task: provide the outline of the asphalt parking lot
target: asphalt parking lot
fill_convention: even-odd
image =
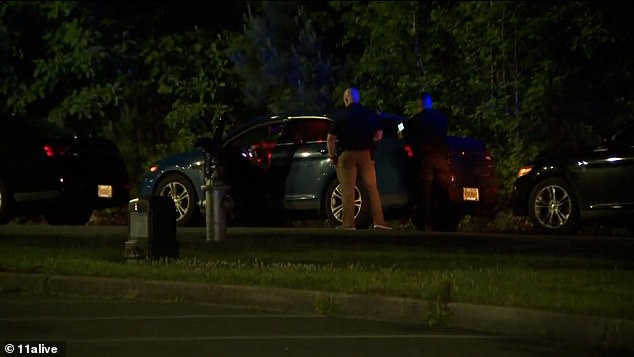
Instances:
[[[10,342],[14,347],[29,345],[62,346],[66,356],[287,356],[454,356],[467,354],[473,356],[566,356],[600,355],[606,351],[589,351],[550,342],[454,329],[431,328],[418,324],[378,321],[364,319],[324,316],[226,305],[118,298],[96,298],[0,293],[0,326],[3,348]]]

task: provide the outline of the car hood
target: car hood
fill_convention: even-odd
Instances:
[[[179,167],[185,169],[195,165],[199,165],[204,161],[205,155],[202,149],[194,149],[194,150],[178,153],[164,158],[155,162],[155,164],[159,166],[162,169],[173,167]]]
[[[567,164],[571,162],[575,163],[577,159],[590,156],[594,153],[607,150],[604,146],[588,146],[584,147],[574,150],[566,150],[559,152],[555,153],[551,152],[543,152],[538,155],[531,163],[533,165],[548,165],[561,166]]]

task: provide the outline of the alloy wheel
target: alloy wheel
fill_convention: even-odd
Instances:
[[[330,208],[333,215],[339,222],[342,222],[343,212],[343,206],[341,186],[339,183],[333,191],[330,200]],[[359,215],[363,202],[362,196],[359,188],[355,185],[354,202],[354,213],[355,219]]]
[[[162,196],[170,197],[174,202],[177,214],[177,221],[180,221],[186,215],[188,211],[191,207],[191,203],[190,194],[186,187],[179,182],[170,182],[161,189],[160,194]]]
[[[571,217],[573,206],[572,200],[567,190],[561,186],[552,184],[541,188],[537,194],[534,203],[534,215],[539,224],[546,228],[552,229],[556,229],[566,224]]]

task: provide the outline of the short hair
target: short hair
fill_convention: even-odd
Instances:
[[[349,97],[351,101],[351,103],[359,103],[360,101],[360,95],[358,89],[354,87],[348,87],[344,92],[344,102],[346,97]]]

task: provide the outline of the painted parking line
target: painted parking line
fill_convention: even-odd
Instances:
[[[0,318],[0,322],[13,322],[36,321],[48,322],[61,321],[97,321],[126,320],[132,321],[139,320],[172,320],[195,319],[255,319],[278,318],[287,318],[296,319],[300,318],[307,319],[322,319],[326,316],[301,314],[295,315],[269,314],[265,315],[232,314],[195,314],[193,315],[159,315],[131,316],[127,315],[117,316],[87,316],[75,317],[53,316],[22,317],[4,318]]]
[[[507,336],[487,335],[472,335],[468,334],[464,335],[424,334],[395,334],[391,335],[381,334],[366,334],[364,335],[266,335],[268,336],[254,335],[220,336],[198,336],[176,337],[167,337],[163,336],[155,337],[141,337],[101,338],[75,339],[66,339],[67,342],[91,343],[112,342],[154,342],[159,341],[163,342],[192,341],[249,340],[265,340],[269,341],[276,340],[349,340],[370,339],[374,340],[381,339],[387,339],[391,340],[398,339],[444,339],[467,340],[500,340],[511,339]]]

